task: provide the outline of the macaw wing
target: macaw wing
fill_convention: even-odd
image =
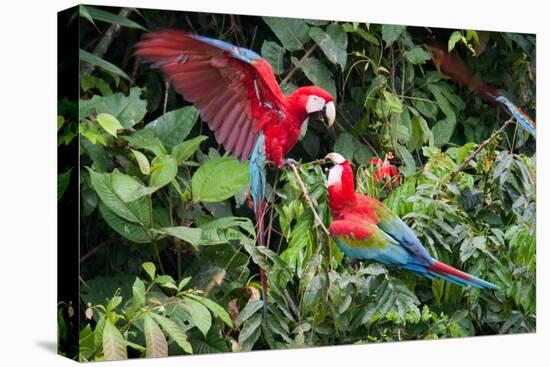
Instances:
[[[215,133],[216,140],[228,151],[243,161],[248,159],[258,136],[257,124],[260,117],[268,113],[274,113],[277,117],[283,106],[284,97],[268,62],[253,51],[235,46],[223,41],[174,30],[164,30],[147,34],[136,45],[135,55],[161,69],[168,80],[185,99],[195,104],[200,111],[201,117]]]
[[[366,196],[363,196],[359,199],[365,201],[365,205],[370,205],[376,215],[378,221],[377,226],[383,231],[397,241],[407,250],[415,255],[416,262],[419,262],[424,265],[429,265],[433,264],[434,260],[423,246],[413,230],[400,218],[394,213],[387,208],[384,204],[377,200]]]
[[[329,230],[332,238],[334,238],[337,244],[346,256],[356,259],[363,260],[367,259],[377,261],[384,264],[392,266],[399,266],[406,265],[409,261],[411,255],[393,238],[380,229],[377,225],[363,220],[357,220],[344,219],[332,221]]]

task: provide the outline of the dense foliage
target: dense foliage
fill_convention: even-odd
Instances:
[[[423,39],[434,36],[455,49],[482,78],[505,93],[535,119],[535,37],[530,35],[417,28],[401,26],[158,11],[82,7],[71,21],[81,21],[81,101],[60,100],[58,123],[60,145],[80,138],[81,166],[59,174],[59,196],[80,172],[81,206],[81,282],[80,349],[77,356],[62,348],[67,338],[65,324],[74,314],[72,305],[59,304],[60,351],[79,361],[220,352],[526,332],[535,332],[535,140],[512,123],[470,157],[471,153],[508,119],[501,111],[451,81],[433,67]],[[298,173],[326,226],[330,221],[323,168],[313,161],[334,150],[353,161],[358,190],[378,198],[408,222],[433,256],[500,286],[497,292],[464,288],[438,280],[434,282],[373,263],[351,263],[324,234],[306,202],[305,194],[292,170],[269,171],[269,208],[266,224],[269,249],[255,247],[255,230],[248,192],[248,166],[225,154],[194,108],[167,86],[158,72],[132,57],[132,46],[146,29],[174,27],[218,38],[256,50],[271,63],[285,93],[299,85],[318,84],[337,96],[337,124],[333,132],[314,120],[290,155],[301,162]],[[262,313],[258,268],[266,268],[269,281],[268,313]],[[385,162],[399,168],[378,173]],[[100,58],[98,44],[111,42]]]

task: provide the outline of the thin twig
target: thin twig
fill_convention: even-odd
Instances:
[[[281,82],[280,84],[282,85],[288,82],[290,79],[294,74],[300,67],[303,61],[310,57],[313,52],[317,47],[317,44],[313,44],[306,52],[303,57],[299,60],[297,64],[292,68]]]
[[[444,182],[452,181],[458,174],[465,169],[471,160],[496,138],[499,134],[503,132],[508,125],[513,122],[513,118],[511,118],[505,122],[501,127],[501,128],[493,132],[493,134],[486,140],[479,145],[477,149],[468,156],[463,162],[460,167],[453,172],[449,177],[449,179]]]
[[[110,241],[111,243],[111,239],[110,239],[101,243],[90,250],[90,251],[80,258],[80,263],[82,263],[94,255],[100,250],[106,246]]]
[[[118,32],[120,28],[120,24],[111,24],[107,30],[104,35],[93,50],[93,54],[102,59],[114,39],[114,37]],[[127,18],[131,12],[131,8],[122,8],[118,14],[119,17]],[[95,65],[90,64],[86,64],[83,74],[90,75],[95,69]]]
[[[330,238],[330,233],[323,223],[323,222],[317,213],[313,204],[313,201],[310,196],[301,178],[296,165],[290,163],[289,167],[290,166],[296,178],[301,189],[305,199],[313,214],[315,219],[318,223],[325,234]]]

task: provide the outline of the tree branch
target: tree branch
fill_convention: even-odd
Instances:
[[[294,74],[300,67],[303,61],[304,61],[309,57],[310,57],[313,52],[317,47],[317,44],[313,44],[306,52],[304,55],[298,62],[289,72],[281,82],[280,84],[282,85],[288,82],[290,79]]]
[[[294,164],[289,164],[289,165],[293,172],[297,180],[305,199],[313,214],[315,219],[325,234],[330,238],[330,233],[323,223],[323,222],[317,213],[313,204],[313,201],[310,196],[301,178],[296,165]]]
[[[494,131],[492,135],[486,140],[479,145],[476,150],[469,155],[463,162],[458,169],[451,173],[448,180],[444,181],[446,182],[451,181],[462,171],[466,168],[470,161],[474,158],[488,145],[501,133],[502,133],[509,124],[513,122],[513,118],[508,119],[498,130]]]
[[[120,30],[120,25],[116,24],[111,24],[101,39],[93,50],[93,54],[102,59],[111,44],[116,34]],[[131,12],[131,8],[122,8],[118,14],[118,16],[125,18],[129,16]],[[95,66],[91,64],[86,64],[83,73],[89,75],[95,70]]]

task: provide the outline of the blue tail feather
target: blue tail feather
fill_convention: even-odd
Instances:
[[[517,121],[518,123],[534,137],[536,138],[536,129],[532,120],[518,107],[508,99],[504,96],[500,96],[495,99],[504,106]]]

